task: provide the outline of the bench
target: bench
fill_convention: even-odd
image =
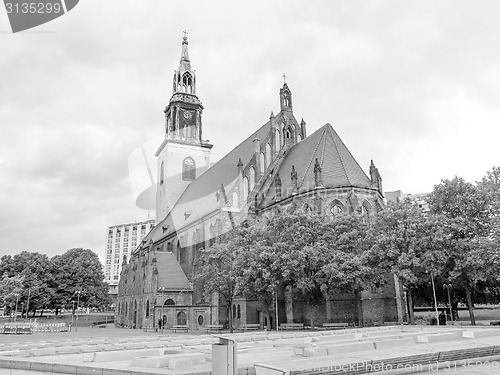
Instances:
[[[223,325],[219,324],[213,324],[211,325],[206,325],[205,327],[205,331],[207,332],[211,332],[215,331],[219,332],[223,330]]]
[[[278,327],[283,330],[300,330],[304,329],[304,324],[302,323],[283,323]]]
[[[186,325],[173,325],[171,329],[172,329],[173,332],[181,331],[188,332],[188,326]]]
[[[345,329],[350,325],[347,323],[323,323],[323,328],[330,329],[334,329],[332,330],[339,329]]]
[[[259,330],[260,328],[260,324],[256,323],[258,324],[242,324],[237,328],[242,331],[253,330]]]

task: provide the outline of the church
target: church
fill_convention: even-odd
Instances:
[[[189,57],[187,36],[183,37],[179,67],[174,72],[172,84],[172,96],[164,111],[165,117],[164,139],[157,151],[158,173],[156,197],[156,224],[123,265],[120,280],[115,323],[128,328],[157,329],[160,324],[167,328],[177,325],[188,325],[190,330],[203,330],[206,325],[226,323],[231,313],[236,328],[242,324],[267,324],[258,302],[244,298],[236,299],[233,306],[229,306],[215,294],[208,302],[192,283],[196,256],[200,250],[213,244],[220,235],[230,230],[251,216],[274,215],[283,210],[314,211],[328,218],[348,212],[368,221],[374,213],[384,209],[381,174],[372,162],[367,176],[330,124],[325,125],[308,136],[305,120],[298,122],[293,111],[292,91],[285,82],[279,91],[279,112],[270,114],[269,120],[217,162],[211,165],[210,155],[213,145],[203,139],[203,105],[196,93],[197,78]],[[381,324],[385,321],[396,321],[402,323],[405,318],[405,305],[402,285],[391,275],[389,283],[379,289],[361,292],[361,296],[341,295],[325,302],[318,323]],[[277,311],[272,312],[281,323],[305,322],[307,313],[302,305],[294,301],[284,292],[278,294]]]

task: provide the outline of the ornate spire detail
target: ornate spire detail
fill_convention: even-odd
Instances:
[[[278,174],[275,178],[274,181],[276,192],[276,198],[281,198],[282,196],[282,185],[281,180]]]
[[[317,158],[316,157],[314,167],[315,183],[315,187],[322,187],[322,169],[319,162]]]
[[[380,174],[378,170],[379,169],[375,167],[373,160],[371,160],[370,169],[369,169],[372,185],[376,187],[379,191],[382,195],[383,194],[382,185],[382,179]]]
[[[182,51],[181,56],[180,63],[185,62],[189,63],[190,61],[188,50],[188,43],[189,45],[187,38],[187,31],[183,31],[184,35],[182,43]]]
[[[292,187],[292,193],[297,193],[298,189],[297,181],[298,179],[298,175],[296,171],[294,166],[292,165],[291,175]]]
[[[281,111],[288,111],[292,112],[293,109],[292,104],[292,94],[286,82],[283,86],[280,90],[280,99]]]

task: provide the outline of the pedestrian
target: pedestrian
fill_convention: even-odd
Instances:
[[[162,319],[160,318],[158,322],[159,329],[161,330],[162,328]]]
[[[441,311],[440,315],[439,313],[439,325],[446,325],[446,316],[444,311]]]

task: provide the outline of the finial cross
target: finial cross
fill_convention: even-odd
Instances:
[[[284,80],[284,83],[286,83],[286,78],[287,78],[286,74],[283,74],[282,76]]]
[[[188,32],[185,30],[181,32],[185,33],[184,34],[184,37],[187,38],[187,36]]]

